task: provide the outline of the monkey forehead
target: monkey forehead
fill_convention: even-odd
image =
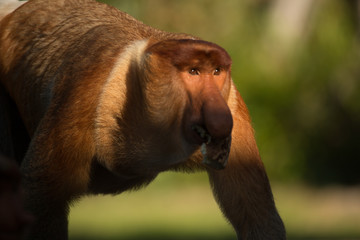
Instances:
[[[199,68],[217,68],[219,67],[228,70],[230,67],[232,62],[230,57],[228,53],[222,48],[215,44],[201,40],[183,39],[178,40],[165,40],[157,43],[153,45],[148,48],[147,53],[156,55],[172,63],[176,67],[181,70],[183,70],[194,67]]]

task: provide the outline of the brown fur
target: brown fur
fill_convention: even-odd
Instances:
[[[235,229],[240,239],[285,239],[284,227],[276,210],[268,180],[258,152],[246,107],[231,79],[231,59],[224,49],[212,43],[206,42],[185,34],[173,34],[154,29],[111,7],[91,0],[31,0],[0,21],[0,95],[6,106],[1,111],[18,119],[26,127],[22,135],[29,135],[31,140],[21,165],[26,193],[26,206],[38,219],[28,239],[67,239],[67,217],[69,203],[83,194],[118,193],[147,184],[155,178],[159,172],[167,170],[208,170],[215,196],[223,212]],[[233,137],[228,164],[224,170],[215,170],[202,164],[199,148],[204,141],[194,130],[195,125],[202,126],[212,138],[207,147],[211,156],[218,160],[218,153],[229,154],[225,148]],[[16,146],[18,137],[5,130],[2,139],[12,140],[10,146]],[[1,128],[6,129],[11,123],[4,118]]]

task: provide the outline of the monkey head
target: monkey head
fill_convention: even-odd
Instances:
[[[171,84],[181,85],[184,93],[177,97],[182,97],[184,105],[182,119],[182,129],[187,142],[195,146],[201,146],[201,150],[203,155],[204,163],[216,169],[221,169],[225,167],[229,154],[231,139],[231,132],[233,124],[231,113],[227,103],[229,95],[231,82],[230,67],[231,69],[231,59],[225,50],[215,44],[199,40],[184,39],[182,40],[168,40],[160,42],[150,47],[147,51],[151,56],[150,65],[154,72],[158,72],[162,74],[161,78],[170,78]]]
[[[225,167],[229,156],[233,123],[231,112],[227,104],[230,92],[231,82],[231,59],[225,50],[215,44],[199,40],[182,39],[178,40],[164,40],[153,43],[149,40],[133,44],[132,49],[124,50],[132,53],[127,57],[123,57],[128,64],[128,68],[124,71],[116,71],[110,79],[118,79],[115,84],[108,83],[102,97],[99,109],[103,109],[99,119],[107,119],[99,122],[110,126],[111,132],[100,134],[100,144],[110,147],[100,148],[100,152],[107,149],[103,156],[109,156],[109,151],[116,155],[110,159],[116,159],[125,152],[133,155],[123,157],[128,159],[132,157],[132,167],[137,160],[140,165],[148,164],[144,169],[150,169],[165,170],[171,166],[184,162],[196,151],[200,149],[203,156],[203,163],[215,169],[221,169]],[[119,102],[120,110],[115,109],[116,115],[111,109],[114,102]],[[113,89],[118,88],[117,94],[108,94],[106,89]],[[117,167],[125,169],[127,173],[131,172],[130,167]],[[115,161],[105,160],[105,164],[109,165]],[[109,119],[103,116],[110,116],[113,123],[109,125]],[[120,82],[120,74],[125,81]],[[120,85],[124,85],[122,89],[118,89]],[[125,64],[119,64],[120,68]],[[147,159],[149,155],[152,159]]]

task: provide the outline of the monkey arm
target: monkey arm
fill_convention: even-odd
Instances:
[[[219,171],[211,169],[207,169],[212,186],[214,195],[218,203],[224,214],[235,229],[239,239],[272,239],[277,240],[286,239],[285,234],[285,229],[281,219],[277,212],[273,198],[269,182],[255,142],[253,131],[251,126],[246,107],[237,90],[232,86],[231,94],[229,102],[233,117],[234,122],[234,126],[232,134],[232,145],[228,164],[225,169]]]

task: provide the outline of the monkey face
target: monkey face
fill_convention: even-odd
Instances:
[[[221,169],[225,167],[229,155],[233,122],[232,116],[229,108],[227,102],[229,95],[231,80],[230,67],[231,69],[231,59],[225,50],[214,44],[203,41],[185,39],[187,40],[170,40],[159,42],[148,49],[147,52],[152,55],[152,69],[162,78],[172,78],[168,84],[182,85],[183,91],[178,91],[179,97],[183,97],[182,120],[182,130],[187,143],[197,147],[201,146],[201,151],[203,155],[203,163],[215,169]]]
[[[233,122],[232,115],[227,103],[231,84],[231,59],[225,50],[214,44],[203,41],[186,39],[188,40],[164,40],[154,44],[149,40],[143,40],[134,43],[121,54],[120,58],[103,89],[97,109],[96,131],[97,149],[97,155],[107,168],[119,173],[133,175],[146,170],[150,174],[169,169],[175,165],[183,163],[201,150],[204,164],[216,169],[221,169],[225,167],[229,155]]]

